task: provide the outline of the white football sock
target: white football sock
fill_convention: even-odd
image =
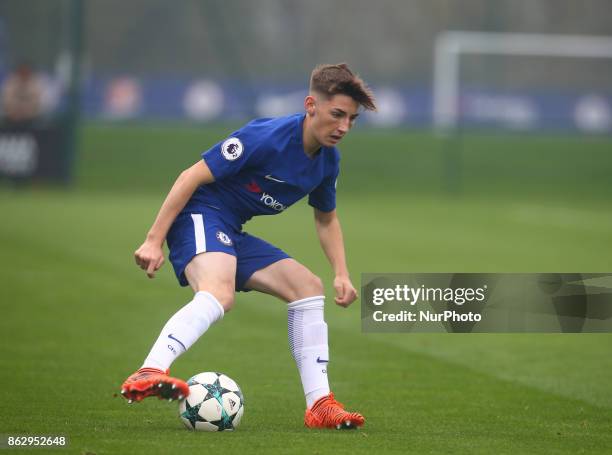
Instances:
[[[205,333],[212,324],[223,317],[224,313],[223,307],[213,295],[205,291],[195,293],[193,300],[182,308],[169,319],[151,350],[142,367],[153,368],[164,370],[168,369],[174,360],[193,345],[201,335]]]
[[[324,296],[317,296],[296,301],[288,304],[288,331],[290,348],[297,365],[300,375],[308,408],[318,399],[330,393],[327,372],[329,356],[327,325],[324,321]]]

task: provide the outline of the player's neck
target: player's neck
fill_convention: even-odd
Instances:
[[[313,158],[318,152],[321,148],[321,144],[317,141],[311,130],[311,126],[310,119],[308,115],[306,115],[303,124],[302,139],[304,152],[308,157]]]

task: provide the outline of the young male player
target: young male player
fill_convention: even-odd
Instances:
[[[353,428],[363,425],[364,417],[357,413],[345,411],[330,391],[327,375],[328,351],[327,326],[323,318],[324,290],[321,280],[303,265],[269,243],[242,231],[242,225],[253,216],[278,214],[307,195],[314,210],[315,226],[322,247],[335,272],[335,303],[346,308],[356,299],[357,293],[350,279],[346,264],[342,232],[336,212],[335,187],[339,169],[339,153],[335,146],[350,130],[362,107],[369,110],[376,110],[372,92],[345,64],[317,66],[311,76],[309,93],[304,100],[305,113],[278,118],[254,120],[204,153],[201,160],[181,173],[165,200],[144,242],[135,253],[135,261],[151,279],[164,262],[162,247],[166,239],[170,252],[169,257],[181,286],[190,285],[195,294],[193,300],[173,315],[163,328],[142,367],[124,382],[121,392],[130,402],[152,396],[171,400],[180,399],[189,393],[186,382],[168,375],[170,365],[233,306],[235,291],[255,290],[275,296],[288,303],[288,326],[290,347],[298,368],[306,399],[305,425],[314,428]]]

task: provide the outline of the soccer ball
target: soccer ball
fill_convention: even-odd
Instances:
[[[179,408],[179,417],[188,429],[200,431],[217,431],[232,430],[238,427],[244,411],[244,401],[242,393],[236,382],[224,374],[215,372],[203,372],[194,376],[187,381],[190,392],[187,398],[180,401]]]

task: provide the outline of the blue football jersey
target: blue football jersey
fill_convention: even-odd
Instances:
[[[307,195],[311,206],[327,213],[336,208],[336,181],[339,171],[339,151],[334,147],[324,147],[312,158],[305,154],[302,137],[305,114],[296,114],[290,116],[254,120],[202,154],[203,159],[215,178],[215,182],[198,188],[186,206],[185,211],[197,211],[199,207],[205,206],[219,210],[223,219],[238,229],[253,216],[278,214]]]

